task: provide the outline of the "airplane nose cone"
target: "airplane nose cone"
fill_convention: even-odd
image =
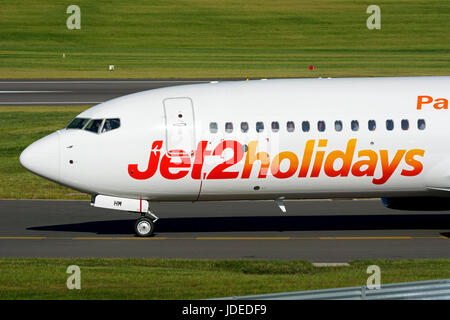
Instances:
[[[58,181],[60,173],[60,142],[59,133],[55,132],[35,142],[26,148],[20,155],[20,162],[23,167],[33,173],[53,181]]]

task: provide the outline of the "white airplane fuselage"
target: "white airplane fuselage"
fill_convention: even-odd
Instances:
[[[27,169],[45,178],[88,194],[153,201],[177,201],[277,199],[360,197],[429,196],[440,190],[450,190],[450,120],[448,108],[450,93],[450,77],[412,77],[399,78],[302,79],[237,81],[178,86],[147,91],[129,95],[100,104],[81,113],[77,118],[99,120],[101,131],[95,132],[80,128],[60,130],[32,144],[21,154],[21,163]],[[120,127],[101,133],[106,119],[120,119]]]

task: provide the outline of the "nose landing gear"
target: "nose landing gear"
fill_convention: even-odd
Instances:
[[[155,228],[155,224],[158,219],[159,219],[157,216],[150,212],[149,212],[145,214],[142,214],[141,218],[138,219],[135,224],[135,230],[136,236],[141,237],[149,237],[153,235]]]

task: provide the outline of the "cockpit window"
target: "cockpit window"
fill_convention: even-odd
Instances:
[[[76,118],[65,128],[68,129],[82,129],[90,119],[86,118]]]
[[[99,131],[103,122],[103,119],[93,119],[91,120],[90,120],[84,129],[85,130],[96,133],[99,133]]]
[[[84,130],[96,133],[101,133],[113,130],[119,128],[121,124],[120,118],[102,119],[76,118],[75,118],[65,129],[84,129]]]
[[[104,132],[110,131],[116,129],[120,127],[120,119],[116,118],[112,119],[106,119],[101,132],[103,133]]]

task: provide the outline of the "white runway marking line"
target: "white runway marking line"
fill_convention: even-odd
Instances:
[[[62,93],[73,92],[71,91],[46,91],[38,90],[40,91],[34,90],[35,91],[27,90],[11,90],[7,91],[0,91],[0,94],[11,94],[34,93]]]
[[[348,263],[311,263],[316,267],[335,267],[350,266],[350,264]]]
[[[47,104],[45,105],[54,104],[74,105],[89,104],[95,104],[104,102],[106,101],[90,101],[86,102],[86,101],[81,102],[77,101],[66,101],[68,102],[52,101],[53,102],[39,101],[37,102],[35,101],[31,102],[0,102],[0,105],[8,106],[9,105],[42,105]]]
[[[61,80],[63,81],[0,81],[0,84],[58,84],[71,83],[80,84],[87,83],[85,84],[92,83],[98,84],[119,83],[207,83],[211,81],[199,80],[128,80],[117,80],[101,81],[95,80],[91,81],[87,80],[83,81],[67,81]]]

